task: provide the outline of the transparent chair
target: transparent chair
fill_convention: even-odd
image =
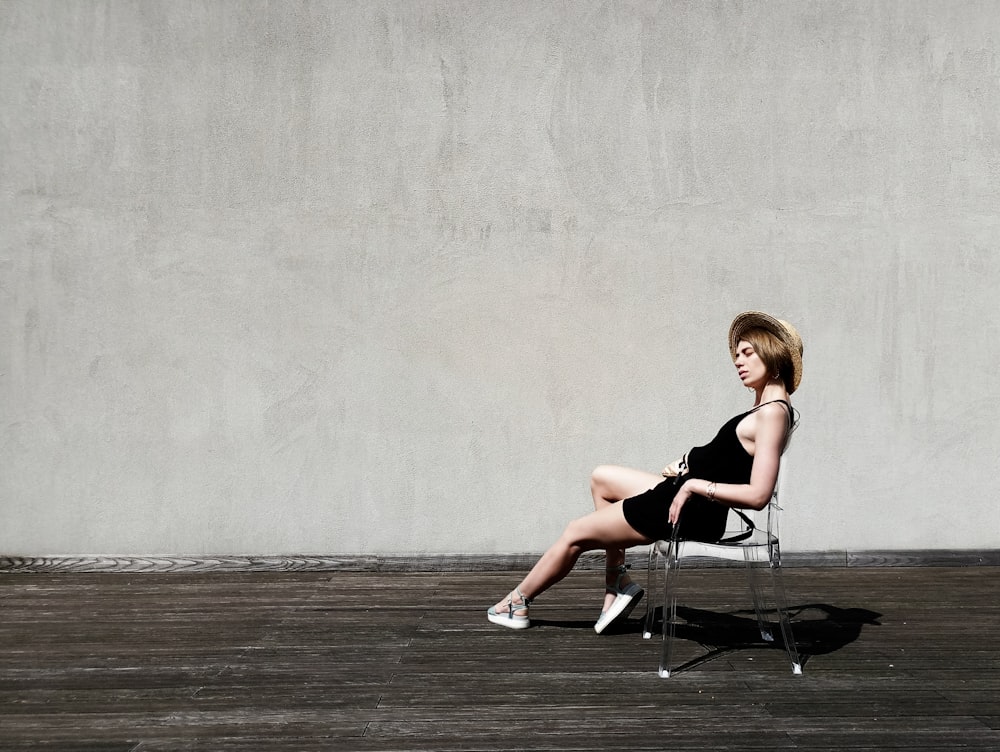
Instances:
[[[659,672],[661,678],[668,678],[675,669],[671,669],[677,619],[677,586],[681,560],[704,557],[745,563],[757,622],[762,639],[769,643],[775,641],[772,626],[765,618],[761,570],[767,568],[770,574],[770,583],[784,645],[792,665],[792,674],[802,674],[802,665],[795,644],[787,609],[786,597],[781,575],[778,525],[780,510],[778,500],[784,468],[784,461],[772,498],[764,509],[757,511],[730,510],[728,530],[721,542],[713,543],[678,540],[679,526],[675,526],[673,539],[657,541],[650,547],[644,639],[651,639],[655,610],[656,581],[658,569],[657,560],[662,558],[664,566],[662,651]]]

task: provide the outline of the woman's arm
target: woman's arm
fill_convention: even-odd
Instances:
[[[687,479],[678,491],[670,508],[669,517],[670,524],[677,524],[684,504],[694,493],[731,507],[757,509],[763,509],[772,497],[777,478],[781,454],[788,426],[787,409],[777,403],[758,409],[754,442],[754,457],[749,484],[722,484],[696,478]]]

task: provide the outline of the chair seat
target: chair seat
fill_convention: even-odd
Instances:
[[[752,539],[746,542],[730,543],[710,543],[686,540],[675,542],[678,547],[678,558],[682,559],[699,557],[737,561],[770,561],[772,547],[778,544],[777,538],[769,535],[767,540],[756,542]],[[659,548],[659,552],[663,557],[667,555],[671,541],[657,541],[655,545]]]

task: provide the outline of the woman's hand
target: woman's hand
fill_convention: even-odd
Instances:
[[[685,456],[668,464],[661,472],[661,475],[666,478],[673,478],[687,473],[686,456]]]
[[[676,525],[679,521],[683,507],[687,500],[692,496],[692,492],[689,486],[689,482],[685,482],[678,490],[670,506],[669,511],[668,519],[671,525]]]

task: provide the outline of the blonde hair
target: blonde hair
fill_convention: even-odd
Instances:
[[[768,330],[758,327],[753,327],[747,329],[740,334],[740,339],[750,343],[770,374],[779,378],[789,393],[794,392],[794,369],[792,357],[784,343]]]

